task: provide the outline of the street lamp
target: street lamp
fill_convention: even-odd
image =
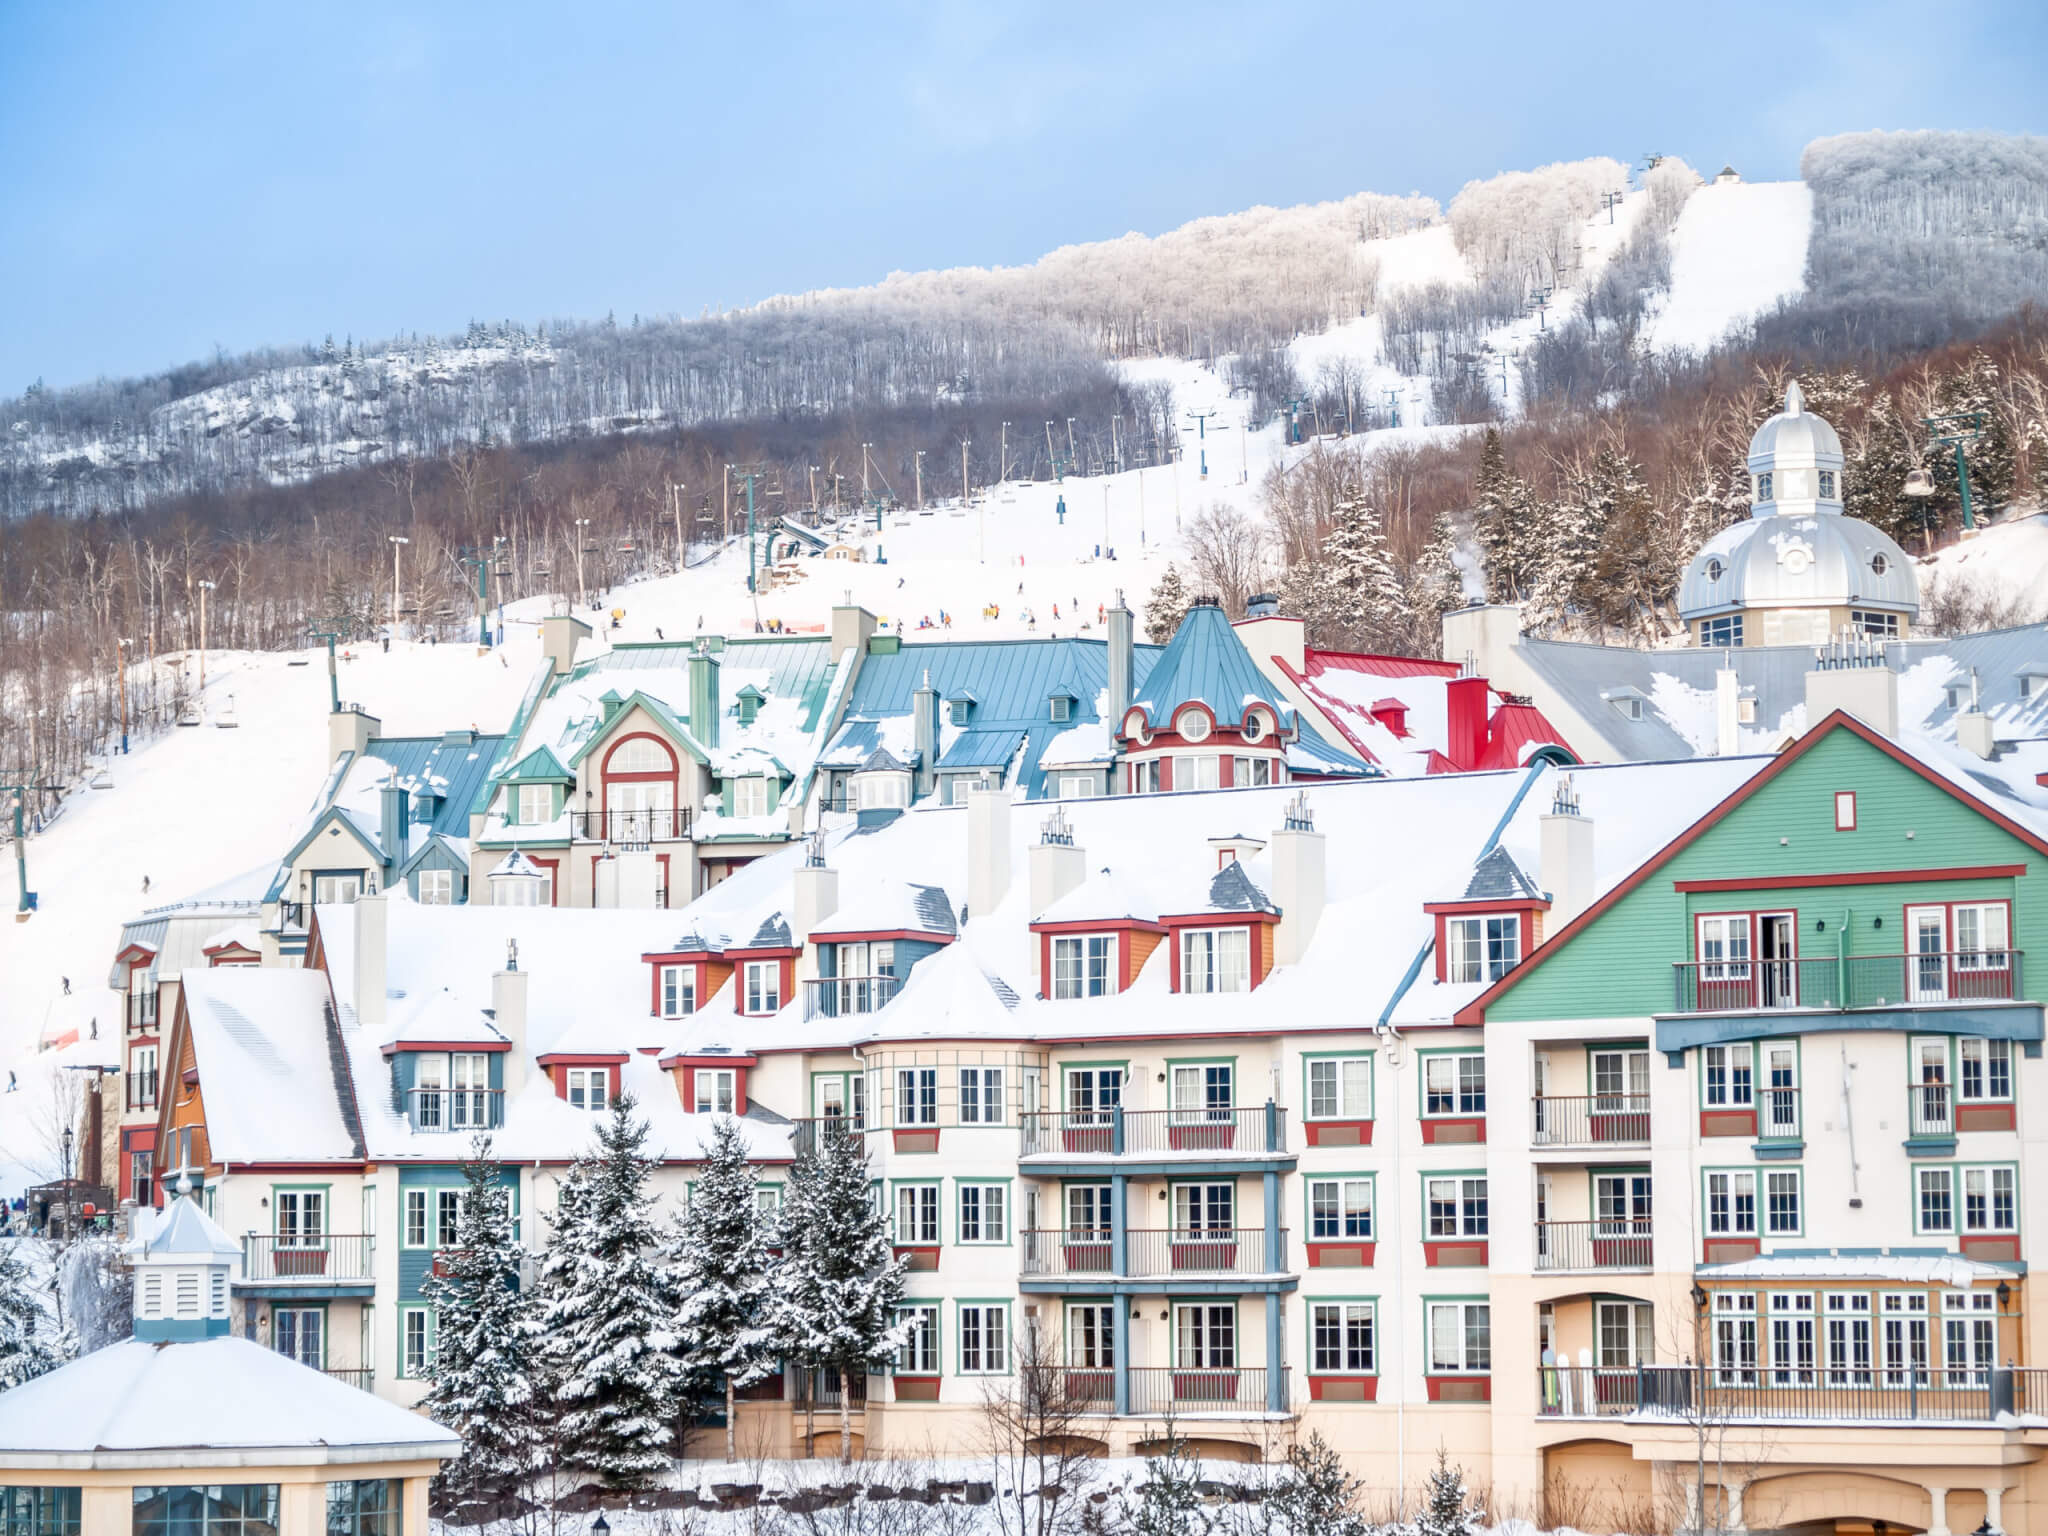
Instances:
[[[62,1132],[62,1157],[63,1177],[68,1182],[72,1176],[74,1136],[73,1128],[67,1125]]]
[[[388,540],[393,550],[392,626],[394,636],[398,629],[400,617],[400,561],[403,546],[409,544],[409,538],[403,536],[389,535]]]
[[[207,620],[208,605],[207,594],[215,588],[215,583],[209,580],[202,580],[197,584],[200,591],[200,621],[199,692],[203,695],[206,682]]]

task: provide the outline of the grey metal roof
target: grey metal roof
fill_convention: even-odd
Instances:
[[[789,924],[781,912],[776,912],[762,922],[748,943],[748,947],[760,948],[771,947],[788,947],[794,942]]]
[[[1224,864],[1211,879],[1208,904],[1211,908],[1227,911],[1276,911],[1271,901],[1251,880],[1240,861],[1233,859]]]
[[[1009,763],[1024,740],[1026,732],[1015,729],[988,730],[966,729],[961,732],[952,744],[941,755],[936,766],[941,770],[1000,767]]]
[[[1823,510],[1814,513],[1759,515],[1722,530],[1706,543],[1688,565],[1678,597],[1679,614],[1688,620],[1746,608],[1863,606],[1918,616],[1920,589],[1911,559],[1889,536],[1872,525],[1836,512]]]
[[[913,885],[915,904],[925,931],[953,935],[958,933],[958,924],[947,893],[942,887],[927,885]]]
[[[1544,894],[1520,867],[1503,846],[1496,845],[1475,866],[1463,892],[1461,900],[1543,900]]]

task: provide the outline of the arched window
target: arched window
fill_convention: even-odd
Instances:
[[[623,739],[612,748],[606,759],[604,771],[608,777],[632,774],[673,774],[676,770],[674,754],[653,736],[635,735]]]

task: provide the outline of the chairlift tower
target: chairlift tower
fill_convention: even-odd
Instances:
[[[1618,190],[1612,190],[1602,194],[1602,205],[1608,213],[1610,226],[1615,223],[1614,211],[1622,203],[1626,195],[1624,191]]]
[[[1986,429],[1986,414],[1980,410],[1921,418],[1922,424],[1931,432],[1929,447],[1953,447],[1958,480],[1962,518],[1965,530],[1974,530],[1976,526],[1967,472],[1965,446],[1980,439]]]
[[[474,572],[479,655],[490,650],[488,608],[488,580],[493,551],[473,546],[463,546],[458,553],[458,565]],[[582,540],[579,533],[578,550],[579,590],[582,584]],[[578,530],[587,525],[589,519],[577,519]]]
[[[756,506],[756,484],[768,472],[760,465],[735,466],[734,477],[743,487],[745,500],[746,536],[748,563],[746,589],[751,594],[758,594],[757,558],[758,548]],[[766,496],[782,496],[779,488],[771,487],[761,493]],[[876,502],[876,513],[878,530],[880,525],[880,506]]]
[[[327,648],[330,685],[330,713],[339,713],[338,679],[335,648],[340,636],[338,627],[325,630],[309,629],[309,637],[318,640],[324,640]]]

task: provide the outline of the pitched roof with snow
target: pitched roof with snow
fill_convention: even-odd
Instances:
[[[328,978],[316,970],[244,965],[185,972],[182,996],[205,1105],[209,1145],[215,1158],[223,1162],[350,1161],[362,1155],[339,1097],[330,1046]]]

